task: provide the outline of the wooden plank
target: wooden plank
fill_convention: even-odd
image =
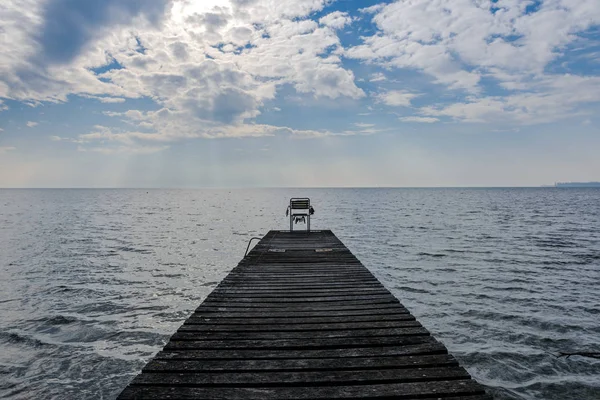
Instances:
[[[347,289],[339,290],[341,289],[323,290],[310,290],[306,289],[302,290],[272,290],[268,289],[258,290],[229,290],[222,288],[220,288],[213,291],[214,296],[230,297],[234,296],[249,297],[261,297],[276,298],[287,297],[291,298],[298,297],[302,298],[309,297],[322,297],[334,295],[343,297],[354,296],[376,296],[389,295],[389,292],[382,288],[365,289],[361,290]]]
[[[258,274],[262,273],[265,274],[269,273],[280,274],[295,274],[318,273],[338,273],[342,274],[357,273],[365,273],[365,268],[360,263],[352,264],[347,262],[340,264],[329,264],[319,263],[315,265],[314,264],[296,265],[297,264],[278,266],[273,264],[263,263],[260,262],[249,266],[243,266],[235,268],[232,272],[237,273],[244,273],[248,272]]]
[[[251,280],[260,280],[264,279],[273,280],[292,281],[306,279],[315,281],[319,278],[333,279],[337,278],[347,280],[353,280],[370,281],[375,282],[373,276],[368,274],[363,271],[350,270],[340,271],[310,271],[293,273],[288,271],[274,271],[264,270],[259,273],[247,271],[233,270],[227,278],[226,282],[238,279]]]
[[[409,314],[374,315],[354,316],[347,316],[305,317],[295,317],[279,318],[266,315],[259,317],[255,317],[248,321],[249,317],[244,318],[240,318],[225,316],[218,316],[193,314],[183,324],[211,324],[212,326],[233,325],[241,325],[248,326],[250,322],[252,326],[260,326],[264,325],[275,326],[284,324],[287,326],[303,325],[308,327],[313,325],[332,324],[339,324],[346,323],[350,324],[371,323],[380,323],[384,324],[390,322],[414,321],[415,317]]]
[[[350,271],[341,272],[337,271],[325,272],[327,271],[299,273],[288,272],[274,273],[269,271],[259,272],[256,269],[261,267],[255,265],[253,270],[242,271],[235,269],[226,277],[226,281],[232,281],[238,279],[253,279],[286,280],[293,281],[299,279],[305,279],[318,280],[314,278],[320,277],[332,279],[339,278],[346,280],[361,280],[374,281],[375,278],[364,270],[362,272]]]
[[[292,286],[308,286],[317,288],[323,286],[329,287],[336,286],[359,286],[364,287],[371,286],[384,287],[378,280],[368,280],[370,281],[361,280],[350,282],[346,282],[339,280],[325,282],[321,281],[314,282],[310,285],[283,280],[279,280],[278,282],[264,282],[259,280],[255,280],[251,283],[246,281],[241,277],[239,277],[234,280],[226,277],[218,286],[252,287],[273,286],[281,286],[285,287]]]
[[[235,349],[214,350],[210,349],[196,350],[166,350],[158,353],[154,359],[190,360],[199,359],[206,361],[215,359],[222,360],[232,359],[239,360],[291,359],[345,359],[344,363],[352,358],[367,358],[372,357],[397,358],[409,355],[430,355],[447,354],[446,348],[432,337],[419,337],[419,343],[409,344],[402,346],[390,346],[355,348],[311,349],[293,350],[285,349],[281,350],[265,349],[258,350],[248,349]],[[454,360],[452,356],[448,356],[449,360]]]
[[[378,309],[384,308],[397,304],[397,300],[393,298],[388,298],[384,299],[371,300],[333,301],[316,301],[312,302],[308,301],[288,302],[240,302],[224,301],[207,299],[203,304],[207,307],[226,308],[237,308],[254,309],[258,308],[273,309],[280,309],[292,311],[319,311],[328,310],[332,311],[353,310]]]
[[[243,282],[229,283],[223,280],[215,289],[220,289],[246,291],[261,291],[272,288],[279,288],[279,290],[303,290],[307,289],[312,290],[326,290],[330,289],[334,290],[338,289],[345,290],[386,290],[381,283],[373,281],[369,283],[362,281],[358,283],[343,283],[338,281],[332,282],[320,282],[310,285],[293,283],[286,281],[279,283],[273,283],[255,282],[251,283]],[[294,286],[299,286],[299,289],[289,289]]]
[[[262,278],[258,277],[254,278],[250,277],[247,278],[241,277],[226,278],[225,283],[242,284],[249,284],[264,285],[268,284],[273,286],[286,284],[289,285],[308,285],[331,284],[366,284],[370,283],[380,285],[380,283],[374,278],[370,279],[362,278],[331,276],[332,277],[326,277],[316,278],[310,277],[290,279],[283,278],[266,277]]]
[[[175,341],[192,340],[224,340],[228,339],[233,340],[270,340],[293,339],[330,339],[335,338],[390,337],[428,335],[430,334],[424,327],[403,327],[399,328],[359,329],[298,331],[292,330],[268,331],[261,330],[259,331],[253,330],[237,331],[229,330],[225,331],[221,330],[204,330],[192,329],[180,330],[172,335],[171,340]]]
[[[270,339],[262,340],[195,340],[179,341],[171,340],[164,348],[177,350],[182,349],[235,349],[254,348],[275,349],[279,348],[288,349],[315,349],[338,348],[366,347],[389,346],[400,346],[419,343],[418,338],[424,336],[421,334],[392,337],[385,336],[381,337],[336,338],[326,338],[309,340],[305,339],[282,339],[274,340]]]
[[[367,270],[362,264],[349,262],[349,259],[344,260],[340,260],[336,263],[327,262],[322,259],[312,259],[306,258],[295,260],[287,259],[284,264],[280,266],[275,264],[264,258],[261,258],[250,264],[237,266],[231,272],[235,272],[254,274],[265,274],[270,273],[285,274],[304,274],[308,273],[325,274],[341,273],[339,274],[359,273],[364,276]]]
[[[140,398],[223,399],[361,399],[411,398],[458,400],[489,400],[482,386],[476,383],[448,352],[352,254],[331,231],[296,233],[270,231],[215,289],[174,334],[168,343],[121,394],[120,399]]]
[[[355,288],[367,288],[380,289],[384,286],[377,282],[373,283],[367,283],[363,282],[359,283],[347,284],[337,282],[333,283],[296,284],[294,283],[279,283],[271,284],[257,283],[249,284],[245,282],[241,282],[234,284],[222,284],[218,286],[219,289],[238,288],[241,290],[246,290],[250,288],[257,291],[268,290],[280,291],[291,290],[316,290],[339,289],[351,290]]]
[[[336,276],[371,279],[374,277],[364,268],[359,269],[329,270],[325,268],[320,268],[308,271],[301,271],[290,268],[288,270],[274,271],[264,267],[256,266],[252,268],[236,269],[231,272],[228,278],[244,277],[253,278],[263,278],[261,277],[291,279],[312,277],[331,277]]]
[[[233,372],[238,371],[265,371],[270,372],[277,371],[360,370],[393,368],[398,369],[423,368],[452,367],[459,365],[453,356],[445,354],[440,355],[407,355],[396,357],[377,357],[361,358],[357,357],[351,358],[345,357],[341,358],[317,359],[306,358],[302,359],[221,360],[155,359],[148,363],[144,369],[145,372],[192,372],[225,371]]]
[[[324,323],[314,323],[310,324],[292,323],[275,324],[271,323],[265,324],[255,320],[247,321],[246,319],[246,323],[230,324],[223,324],[212,321],[208,322],[204,320],[192,319],[188,319],[179,329],[179,331],[238,331],[242,332],[257,331],[274,331],[278,332],[293,331],[303,331],[308,332],[328,330],[354,330],[384,328],[397,328],[420,327],[420,323],[414,320],[402,321],[378,321],[356,322],[349,320],[345,322],[336,322],[328,321]]]
[[[194,387],[202,386],[209,387],[230,387],[234,386],[251,387],[287,386],[300,385],[333,385],[340,384],[349,385],[358,384],[397,383],[460,379],[469,379],[470,375],[462,368],[445,366],[441,368],[386,369],[362,370],[335,370],[283,372],[279,371],[259,372],[208,372],[164,373],[142,374],[131,383],[137,385],[183,386]]]
[[[224,306],[218,307],[214,307],[204,306],[196,310],[194,316],[203,317],[219,316],[224,317],[247,318],[275,317],[280,318],[317,318],[330,316],[335,317],[362,316],[383,315],[387,316],[392,315],[410,315],[408,311],[401,307],[392,306],[384,305],[377,307],[363,307],[356,309],[351,308],[322,310],[296,310],[292,311],[288,309],[280,310],[250,308],[238,307],[228,307]]]
[[[398,302],[391,294],[387,293],[388,294],[379,294],[371,295],[365,294],[358,296],[354,294],[345,296],[341,295],[321,296],[295,296],[291,297],[285,296],[270,296],[260,295],[249,297],[245,297],[232,295],[216,294],[208,296],[205,301],[216,301],[232,303],[267,303],[274,302],[278,304],[285,303],[305,303],[338,302],[344,302],[344,304],[353,304],[351,303],[346,303],[350,301],[370,302],[384,300],[387,302]]]
[[[439,398],[451,396],[462,396],[472,394],[481,395],[485,394],[481,386],[472,380],[453,380],[444,381],[363,385],[331,386],[278,387],[262,388],[211,388],[136,386],[128,387],[122,394],[121,399],[134,399],[138,398],[151,399],[177,398],[182,399],[225,399],[238,400],[263,399],[267,400],[272,399],[362,399],[385,398],[403,399],[426,398]]]
[[[306,290],[282,290],[278,291],[266,290],[230,290],[219,288],[211,293],[211,297],[257,297],[273,297],[277,298],[286,297],[298,297],[302,298],[313,297],[321,297],[336,296],[345,298],[355,296],[363,297],[378,296],[390,296],[389,292],[382,288],[377,288],[358,290],[347,289],[343,290]]]

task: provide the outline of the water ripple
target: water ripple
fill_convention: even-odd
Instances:
[[[242,258],[249,238],[273,229],[288,229],[283,212],[289,198],[309,195],[316,207],[313,229],[332,229],[376,275],[460,361],[476,379],[487,386],[497,399],[600,399],[600,360],[578,357],[555,357],[562,351],[600,351],[600,284],[600,191],[592,189],[367,189],[181,190],[0,190],[0,378],[0,398],[94,399],[115,397],[216,285]]]

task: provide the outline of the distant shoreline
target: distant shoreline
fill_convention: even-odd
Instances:
[[[555,183],[554,187],[563,188],[574,187],[578,188],[591,187],[600,187],[600,182],[558,182],[556,183]]]

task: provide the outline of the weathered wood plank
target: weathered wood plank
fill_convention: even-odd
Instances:
[[[239,318],[228,316],[193,314],[183,324],[209,324],[213,326],[232,325],[257,326],[259,327],[264,325],[273,326],[281,325],[290,326],[307,326],[329,324],[345,324],[377,323],[384,324],[395,322],[414,321],[415,317],[409,314],[374,315],[354,316],[337,316],[315,317],[295,317],[279,318],[267,315],[253,317]]]
[[[298,266],[294,264],[279,267],[272,264],[264,264],[260,262],[254,265],[238,267],[231,272],[236,273],[244,273],[248,272],[252,274],[275,274],[279,275],[288,274],[304,274],[313,273],[317,274],[324,273],[331,274],[335,273],[344,274],[348,274],[357,273],[364,274],[365,270],[363,266],[359,263],[355,264],[346,263],[338,265],[326,265],[322,263],[317,265],[309,264],[302,266]]]
[[[254,320],[247,321],[245,324],[219,324],[212,322],[193,320],[188,319],[179,329],[179,331],[193,331],[197,332],[206,331],[238,331],[242,332],[263,331],[285,332],[286,331],[302,331],[306,332],[325,331],[339,330],[346,331],[361,331],[366,329],[397,328],[408,328],[421,327],[420,323],[414,320],[404,321],[381,321],[359,322],[341,322],[337,323],[331,322],[314,324],[295,324],[291,323],[285,324],[259,324]]]
[[[254,309],[258,308],[271,309],[282,309],[292,311],[319,311],[328,310],[333,311],[354,310],[379,309],[398,304],[396,299],[390,298],[388,299],[366,300],[339,301],[305,302],[287,302],[283,303],[275,301],[273,302],[236,302],[213,300],[208,299],[203,303],[206,307],[229,308],[239,308]]]
[[[253,278],[246,278],[242,277],[226,278],[225,283],[241,284],[272,285],[308,285],[331,284],[375,284],[380,285],[380,283],[374,279],[346,277],[340,277],[330,276],[332,277],[311,278],[311,277],[291,279],[279,278],[259,278],[261,277]]]
[[[424,327],[404,327],[398,328],[394,327],[392,328],[365,329],[325,330],[298,331],[290,330],[276,331],[252,330],[240,331],[206,330],[190,329],[180,330],[172,335],[171,341],[196,340],[262,340],[301,339],[311,340],[316,339],[351,338],[374,337],[390,337],[428,335],[430,334]]]
[[[308,278],[312,279],[321,277],[325,277],[329,278],[334,277],[346,277],[348,278],[372,280],[373,276],[364,269],[360,270],[329,271],[324,269],[303,272],[295,271],[282,271],[280,272],[264,270],[257,270],[256,267],[252,269],[240,270],[233,270],[227,278],[257,278],[282,279],[287,280],[304,279]]]
[[[459,365],[452,355],[442,354],[440,355],[407,355],[395,357],[372,357],[366,358],[358,357],[350,358],[346,357],[342,358],[316,359],[306,358],[302,359],[238,360],[218,360],[156,359],[148,363],[144,369],[145,372],[188,372],[227,371],[231,372],[242,371],[282,371],[353,370],[382,369],[392,368],[399,369],[422,368],[453,367]]]
[[[385,369],[361,370],[348,371],[344,370],[302,371],[288,372],[275,371],[261,372],[207,372],[165,373],[141,374],[131,384],[139,385],[180,386],[197,387],[201,386],[210,387],[230,387],[234,386],[255,387],[306,385],[350,385],[367,383],[371,384],[384,383],[398,383],[462,379],[469,379],[470,375],[462,368],[446,366],[442,368]]]
[[[389,291],[380,286],[367,289],[359,290],[347,289],[343,290],[311,289],[305,288],[299,289],[279,290],[273,290],[269,288],[263,288],[249,290],[239,289],[234,291],[227,288],[216,288],[214,292],[210,294],[210,297],[224,297],[233,298],[242,297],[297,297],[301,298],[320,297],[342,297],[346,299],[350,297],[392,296]]]
[[[370,290],[358,291],[351,287],[349,288],[339,288],[326,286],[316,289],[305,286],[279,287],[262,286],[256,288],[252,291],[242,288],[236,293],[230,292],[229,295],[238,295],[248,297],[252,297],[256,295],[266,294],[269,296],[284,296],[287,294],[292,297],[303,294],[318,296],[329,295],[343,296],[347,294],[359,295],[373,293],[377,293],[381,294],[386,293],[385,290],[379,287],[374,287]],[[226,292],[228,288],[219,288],[217,294],[221,294]]]
[[[337,276],[352,279],[360,279],[373,280],[373,276],[368,273],[366,269],[359,271],[355,270],[335,271],[328,271],[321,268],[317,271],[298,272],[288,271],[277,272],[273,271],[263,270],[261,265],[255,265],[251,268],[244,269],[233,269],[226,279],[242,278],[255,279],[261,278],[278,279],[289,279],[293,280],[320,277],[332,278]]]
[[[375,288],[380,289],[384,286],[377,282],[373,283],[367,283],[363,282],[356,284],[346,284],[337,282],[327,283],[298,284],[290,283],[277,283],[273,284],[255,283],[250,284],[245,282],[238,282],[240,283],[232,284],[224,283],[219,285],[219,289],[224,288],[238,288],[241,290],[245,290],[249,288],[256,290],[303,290],[323,290],[340,288],[341,289],[351,289],[359,287],[366,288]]]
[[[471,394],[484,395],[485,393],[482,387],[472,380],[453,380],[451,381],[444,381],[363,385],[324,386],[283,387],[261,388],[210,388],[135,386],[128,387],[122,394],[121,399],[133,399],[137,398],[154,399],[176,398],[181,399],[229,399],[234,400],[267,399],[363,399],[386,398],[402,399],[419,398],[439,398],[451,396],[462,396]]]
[[[408,311],[401,307],[396,307],[392,306],[369,307],[363,307],[356,309],[350,308],[322,310],[323,309],[309,310],[288,310],[279,311],[270,309],[264,310],[255,308],[233,307],[210,307],[208,306],[197,309],[193,316],[204,316],[208,317],[213,316],[243,318],[270,317],[287,318],[295,318],[302,317],[309,318],[326,317],[329,315],[333,317],[349,316],[394,315],[410,315]]]
[[[209,295],[205,301],[217,301],[231,303],[269,303],[274,302],[278,304],[285,303],[310,303],[333,302],[344,302],[345,305],[350,301],[371,302],[383,300],[387,302],[398,302],[392,295],[388,293],[386,294],[380,294],[370,295],[364,294],[359,296],[355,295],[342,296],[338,295],[324,296],[296,296],[290,297],[257,295],[252,297],[246,297],[231,295],[219,294]]]
[[[343,288],[339,289],[335,288],[327,288],[319,289],[313,288],[287,289],[255,288],[243,288],[217,287],[214,291],[215,294],[225,294],[230,296],[235,295],[258,295],[279,296],[283,294],[304,296],[302,295],[334,295],[338,296],[357,295],[389,294],[389,291],[382,287],[370,287],[348,288]]]
[[[199,359],[206,361],[215,359],[222,360],[234,359],[239,360],[297,359],[342,359],[359,358],[379,357],[390,358],[397,358],[409,355],[436,355],[440,354],[447,355],[446,347],[431,337],[419,337],[419,344],[407,344],[403,346],[388,346],[359,348],[307,349],[300,350],[278,349],[263,349],[259,350],[247,349],[236,349],[214,350],[210,349],[196,350],[165,350],[158,353],[154,359],[192,360]],[[450,360],[454,360],[452,356],[448,356]]]
[[[400,346],[419,343],[418,338],[424,336],[421,334],[416,334],[411,336],[381,337],[336,338],[327,338],[308,340],[304,339],[252,340],[195,340],[179,341],[171,340],[164,349],[229,349],[257,348],[274,349],[278,348],[299,349],[314,349],[339,348],[366,347],[389,346]]]

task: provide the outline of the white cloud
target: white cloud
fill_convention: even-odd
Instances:
[[[414,98],[419,96],[419,94],[416,94],[405,91],[399,90],[392,91],[388,91],[383,93],[378,94],[375,96],[378,101],[385,104],[389,106],[400,106],[407,107],[411,105],[411,100]]]
[[[438,118],[430,117],[410,116],[408,117],[402,117],[398,119],[402,121],[407,122],[428,123],[434,123],[439,121],[439,119]]]
[[[0,57],[10,56],[0,60],[0,97],[23,101],[41,102],[45,101],[66,102],[69,95],[76,94],[106,103],[122,103],[128,98],[149,97],[165,110],[162,117],[144,121],[144,128],[154,128],[162,138],[174,136],[167,127],[178,125],[167,113],[187,122],[186,136],[243,135],[253,130],[253,119],[259,115],[266,101],[274,99],[280,87],[291,86],[301,93],[333,99],[344,97],[355,99],[366,96],[355,84],[353,72],[344,68],[339,55],[341,44],[334,30],[350,18],[342,13],[333,13],[323,18],[322,25],[305,17],[325,7],[327,0],[202,1],[174,0],[160,25],[151,25],[146,18],[133,19],[129,25],[115,24],[109,29],[99,29],[68,63],[40,67],[29,61],[39,46],[37,34],[44,22],[41,3],[31,0],[25,5],[13,0],[7,5],[8,14],[0,14],[0,22],[18,20],[10,34],[0,37]]]
[[[374,73],[376,74],[372,74],[369,79],[370,82],[380,82],[385,81],[387,80],[386,76],[382,73]]]
[[[250,21],[261,23],[267,23],[284,18],[287,19],[294,19],[307,16],[314,12],[322,10],[324,6],[331,2],[328,0],[263,0],[259,1],[255,0],[230,0],[235,14],[239,16],[245,14]]]
[[[84,97],[97,100],[101,102],[102,103],[123,103],[127,100],[126,99],[119,97],[114,97],[94,96],[85,95],[82,97]]]
[[[38,125],[39,123],[31,121],[28,121],[26,124],[27,127],[32,128]]]
[[[577,34],[600,24],[600,7],[588,0],[556,0],[542,2],[534,12],[525,12],[532,3],[514,0],[503,0],[495,2],[466,0],[442,0],[435,2],[424,0],[399,1],[383,6],[379,5],[365,11],[374,14],[373,21],[380,30],[377,34],[363,38],[363,44],[346,49],[346,56],[393,69],[409,69],[421,71],[433,77],[434,81],[451,89],[462,89],[472,94],[467,101],[447,106],[433,106],[425,109],[431,116],[449,116],[459,120],[473,122],[493,121],[504,118],[521,123],[536,123],[567,117],[580,106],[600,101],[589,88],[563,85],[565,99],[560,99],[555,83],[578,81],[574,76],[554,75],[547,73],[548,65],[561,57],[566,46],[581,40]],[[482,77],[495,79],[504,89],[514,92],[506,96],[484,96],[481,81]],[[585,95],[576,98],[581,90]],[[580,80],[591,78],[582,76]]]
[[[134,144],[134,138],[141,133],[135,132],[115,133],[111,128],[97,125],[94,131],[86,134],[79,135],[79,138],[83,143],[95,141],[103,143],[117,142],[132,145]]]
[[[205,121],[190,115],[184,111],[174,111],[167,109],[162,109],[157,111],[143,112],[136,110],[130,110],[125,113],[113,113],[112,116],[121,116],[131,125],[140,130],[121,132],[108,127],[96,126],[93,132],[78,136],[83,140],[121,141],[127,143],[132,143],[136,141],[150,141],[169,142],[183,139],[198,138],[212,139],[226,137],[249,137],[272,136],[282,128],[267,125],[247,123],[243,124],[224,124],[215,122]]]
[[[388,66],[402,68],[417,68],[435,77],[437,81],[451,87],[475,90],[482,74],[490,73],[489,68],[496,68],[511,75],[526,74],[541,74],[548,63],[560,56],[560,49],[577,38],[574,33],[582,31],[600,22],[600,7],[594,6],[587,0],[559,0],[543,2],[537,12],[525,13],[528,2],[509,0],[495,2],[464,0],[443,0],[433,3],[427,0],[395,2],[379,9],[373,19],[380,30],[379,34],[365,38],[364,44],[348,50],[348,54],[353,57],[373,61]]]
[[[341,29],[352,22],[352,18],[347,14],[349,13],[339,11],[335,11],[319,19],[319,23],[326,26],[330,27],[334,29]]]
[[[102,147],[88,147],[80,146],[76,149],[81,152],[94,152],[108,155],[117,154],[132,154],[143,155],[152,154],[166,150],[170,147],[168,146],[140,146],[136,147],[132,146]]]
[[[355,123],[354,125],[360,128],[371,128],[375,126],[375,124],[361,123]]]
[[[296,130],[288,128],[282,128],[282,131],[290,134],[292,138],[297,139],[315,139],[327,137],[342,136],[346,136],[371,135],[377,133],[382,131],[371,128],[365,128],[357,130],[347,130],[336,132],[331,131],[327,130]]]
[[[382,4],[378,4],[368,7],[359,9],[359,12],[366,14],[373,14],[381,10],[385,5],[384,3],[380,3]]]
[[[151,142],[160,142],[167,143],[179,140],[197,138],[209,139],[253,137],[268,137],[278,135],[287,135],[292,138],[320,138],[334,136],[370,135],[381,131],[373,128],[374,124],[354,124],[360,129],[340,131],[292,129],[288,127],[262,124],[234,124],[230,125],[214,124],[199,128],[200,122],[182,118],[182,114],[163,109],[156,112],[142,112],[135,110],[131,110],[126,113],[113,113],[113,115],[122,117],[131,124],[138,127],[147,124],[151,127],[148,131],[134,130],[121,130],[105,126],[95,126],[93,131],[80,135],[75,139],[55,137],[50,140],[65,140],[75,143],[91,145],[103,145],[107,148],[115,150],[124,147],[131,149],[148,146]]]
[[[536,84],[534,92],[523,92],[505,96],[469,97],[467,101],[441,106],[430,106],[419,109],[420,114],[437,117],[443,116],[452,118],[457,121],[481,123],[488,122],[505,122],[523,124],[532,124],[553,122],[562,119],[575,117],[583,115],[591,115],[596,113],[596,107],[584,107],[600,102],[600,77],[584,77],[566,75],[558,77],[550,77]]]

